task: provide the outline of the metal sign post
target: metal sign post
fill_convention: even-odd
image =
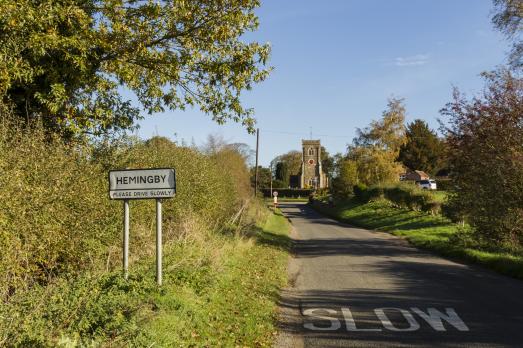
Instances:
[[[124,225],[123,248],[123,270],[125,279],[128,279],[128,267],[129,245],[129,200],[125,199],[123,203],[124,203]]]
[[[162,204],[161,199],[156,199],[156,274],[157,284],[161,286],[162,284]]]
[[[110,199],[124,200],[124,212],[123,259],[123,273],[126,280],[128,276],[129,238],[129,219],[130,213],[129,200],[134,199],[156,199],[156,279],[158,285],[162,285],[162,199],[171,198],[175,196],[176,188],[175,169],[171,168],[161,168],[157,169],[114,170],[109,172],[109,193]]]

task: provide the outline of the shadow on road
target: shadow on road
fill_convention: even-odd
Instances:
[[[466,347],[497,346],[522,347],[523,341],[523,282],[500,276],[490,272],[447,261],[406,245],[403,241],[393,238],[377,238],[371,231],[362,236],[346,225],[326,218],[304,205],[286,204],[283,208],[286,216],[304,226],[309,223],[343,228],[343,238],[321,238],[321,234],[310,238],[301,238],[292,242],[292,249],[296,259],[303,263],[303,267],[312,267],[319,262],[318,258],[328,258],[333,262],[321,260],[332,267],[325,267],[324,272],[335,272],[335,277],[356,280],[343,288],[337,285],[319,284],[316,288],[306,285],[282,291],[279,304],[283,309],[278,325],[281,331],[305,337],[305,346],[324,347],[359,346],[447,346]],[[375,309],[392,307],[408,310],[414,307],[422,309],[436,308],[442,311],[452,307],[471,331],[464,332],[446,324],[445,331],[437,331],[419,316],[415,318],[420,324],[420,328],[413,332],[396,332],[386,329],[376,315]],[[306,316],[303,311],[322,308],[331,310],[330,316],[337,318],[342,325],[334,331],[311,330],[303,325],[314,320],[317,327],[329,328],[330,321]],[[382,329],[378,332],[347,331],[341,308],[349,308],[359,329]],[[398,329],[410,327],[408,321],[398,311],[388,315]]]

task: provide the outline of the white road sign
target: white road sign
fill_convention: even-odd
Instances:
[[[175,170],[172,168],[159,168],[157,169],[144,169],[122,170],[114,170],[109,172],[109,194],[111,199],[145,199],[172,198],[176,192],[176,187]]]

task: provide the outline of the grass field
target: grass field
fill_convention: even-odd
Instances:
[[[482,265],[501,273],[518,278],[523,279],[523,255],[500,251],[482,250],[469,242],[465,242],[463,238],[459,238],[460,227],[442,216],[402,209],[395,208],[387,200],[372,201],[366,204],[360,203],[353,199],[339,202],[333,208],[322,202],[316,202],[312,205],[321,212],[334,218],[360,227],[389,232],[406,239],[415,246],[430,250],[442,255]]]

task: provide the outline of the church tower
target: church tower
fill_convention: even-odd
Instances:
[[[302,140],[302,163],[300,183],[300,188],[312,188],[316,189],[320,188],[324,188],[328,186],[327,178],[322,169],[321,158],[321,144],[320,140]]]

